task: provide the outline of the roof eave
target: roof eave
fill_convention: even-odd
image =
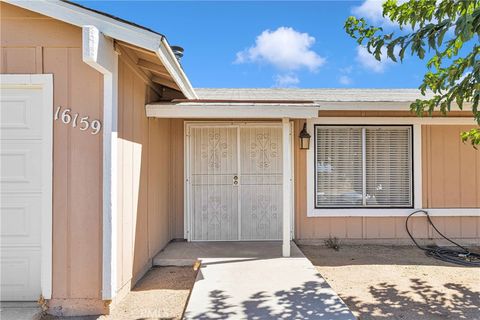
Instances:
[[[87,25],[93,25],[106,36],[123,41],[155,53],[166,68],[174,81],[178,86],[187,99],[194,99],[198,98],[192,86],[170,47],[164,36],[160,34],[139,27],[86,8],[62,1],[55,1],[41,0],[33,1],[11,0],[1,0],[7,3],[48,16],[55,19],[80,27]]]

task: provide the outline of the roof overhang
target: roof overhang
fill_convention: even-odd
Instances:
[[[319,116],[319,112],[326,111],[347,112],[354,111],[395,112],[399,111],[406,112],[410,112],[410,101],[369,101],[336,102],[328,101],[229,101],[200,100],[175,100],[171,102],[155,102],[146,105],[146,117],[171,118],[210,119],[232,118],[235,119],[275,119],[286,118],[301,119],[314,118]],[[462,109],[466,116],[471,109],[469,104]],[[460,111],[459,107],[452,107],[452,111]]]
[[[320,110],[325,111],[410,111],[410,107],[413,101],[314,101],[319,106]],[[472,109],[472,104],[467,102],[468,103],[464,103],[462,110],[459,109],[455,102],[452,106],[451,111],[471,111]]]
[[[48,16],[55,19],[80,27],[88,25],[93,25],[103,34],[114,39],[126,42],[141,48],[154,52],[166,69],[182,93],[189,99],[194,99],[198,98],[192,86],[170,47],[165,37],[160,34],[148,30],[99,13],[68,2],[60,1],[39,0],[33,1],[11,0],[1,0],[13,5]]]
[[[317,104],[308,102],[304,103],[279,103],[257,102],[248,103],[244,102],[227,102],[221,103],[191,102],[165,103],[157,102],[146,105],[146,117],[169,118],[209,119],[219,119],[223,118],[236,119],[279,119],[284,118],[301,119],[317,117],[319,109]]]

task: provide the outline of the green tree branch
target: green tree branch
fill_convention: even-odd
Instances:
[[[471,105],[472,113],[476,122],[480,125],[480,112],[479,108],[480,96],[480,48],[479,44],[480,34],[480,0],[411,0],[400,5],[394,0],[388,0],[383,5],[383,16],[398,24],[400,29],[400,36],[394,32],[386,33],[382,27],[369,25],[364,18],[350,17],[346,20],[344,28],[349,35],[356,40],[358,44],[366,47],[369,53],[373,55],[377,60],[389,59],[395,62],[402,62],[407,51],[423,60],[428,52],[433,52],[433,56],[425,63],[428,69],[419,88],[424,97],[429,90],[434,94],[431,98],[418,99],[409,106],[418,116],[422,116],[427,112],[430,116],[437,108],[445,116],[455,104],[462,111],[466,102]],[[461,133],[461,139],[465,142],[469,141],[474,147],[480,145],[480,127]],[[467,43],[473,48],[464,57],[460,56]],[[381,55],[386,51],[386,57]]]

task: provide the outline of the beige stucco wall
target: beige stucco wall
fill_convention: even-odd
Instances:
[[[104,311],[104,304],[101,299],[102,261],[102,134],[95,135],[75,129],[58,121],[54,121],[53,148],[53,274],[51,311],[58,314],[75,314],[79,309],[83,313],[99,313]],[[0,73],[52,73],[54,77],[54,109],[58,106],[67,107],[83,115],[87,115],[92,119],[102,119],[102,101],[103,83],[101,75],[83,62],[81,49],[82,41],[81,29],[1,2],[0,6],[1,18],[1,32]]]

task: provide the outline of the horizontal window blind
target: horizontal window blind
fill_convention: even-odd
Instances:
[[[316,189],[317,193],[316,200],[317,207],[358,207],[362,206],[362,153],[361,128],[333,127],[316,127]]]
[[[411,127],[375,127],[365,129],[366,161],[366,202],[367,206],[409,207],[412,203],[411,147]]]
[[[410,207],[412,203],[412,136],[411,127],[407,126],[358,127],[338,126],[315,126],[315,175],[316,207]]]

